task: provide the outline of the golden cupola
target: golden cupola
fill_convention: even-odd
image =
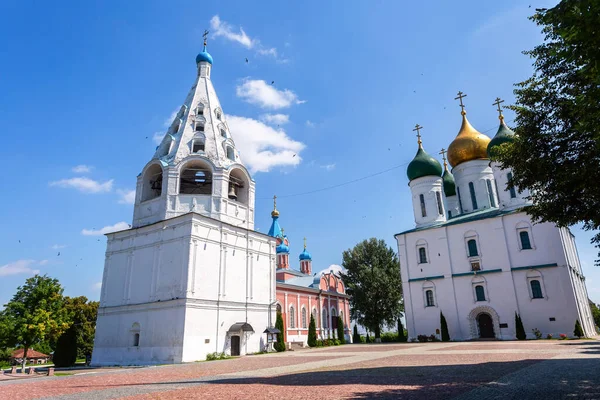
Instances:
[[[462,124],[459,133],[449,146],[447,153],[447,157],[450,164],[453,168],[464,162],[479,159],[488,159],[487,150],[488,145],[491,139],[478,131],[471,125],[466,117],[466,113],[462,102],[462,98],[467,96],[459,92],[457,99],[460,99],[460,105],[462,109],[461,113],[462,117]]]

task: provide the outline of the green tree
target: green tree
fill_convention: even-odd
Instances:
[[[57,337],[69,327],[69,323],[64,306],[63,289],[58,280],[45,276],[36,275],[27,279],[24,285],[18,288],[16,293],[5,307],[0,318],[2,325],[6,324],[3,329],[7,335],[5,342],[11,346],[19,346],[24,348],[24,357],[21,371],[25,372],[26,359],[28,351],[34,345],[48,339]]]
[[[398,318],[398,341],[401,342],[406,342],[407,340],[407,338],[405,334],[404,329],[401,318]]]
[[[534,59],[534,72],[532,77],[515,85],[516,104],[510,107],[516,114],[515,122],[517,134],[514,141],[502,145],[491,155],[505,168],[513,168],[513,177],[508,185],[529,190],[533,205],[525,210],[536,221],[548,221],[564,227],[582,222],[585,230],[597,230],[600,226],[600,167],[600,106],[600,35],[597,30],[600,25],[600,2],[593,0],[563,0],[551,9],[538,9],[530,19],[540,26],[545,37],[543,43],[524,53]],[[595,246],[600,247],[600,233],[596,233],[592,240]]]
[[[317,343],[316,324],[314,318],[314,317],[311,313],[311,316],[309,326],[307,344],[311,347],[316,347]]]
[[[361,343],[360,334],[359,334],[357,325],[355,324],[353,331],[353,337],[352,339],[353,343],[358,344],[360,344]]]
[[[71,298],[65,297],[65,307],[68,313],[69,318],[75,330],[77,357],[84,358],[92,355],[94,341],[97,312],[99,304],[97,301],[90,301],[84,296]]]
[[[337,319],[337,337],[340,342],[340,344],[345,344],[345,333],[343,321],[341,316],[338,316]]]
[[[382,325],[391,325],[395,323],[398,315],[403,311],[402,296],[402,289],[398,259],[394,251],[386,245],[384,241],[372,238],[357,244],[354,248],[343,252],[343,266],[347,271],[340,273],[346,288],[346,292],[350,296],[351,318],[374,333],[376,340],[380,338]]]
[[[53,358],[53,363],[58,367],[69,367],[75,364],[77,357],[77,329],[75,325],[71,325],[71,327],[64,332],[58,339],[55,352]]]
[[[277,314],[275,328],[279,330],[280,332],[278,335],[277,341],[274,345],[275,350],[278,352],[282,352],[286,350],[285,337],[285,332],[282,314],[281,312],[277,312]]]
[[[600,310],[597,305],[590,300],[588,299],[592,314],[594,321],[595,326],[597,331],[599,326],[600,328]]]
[[[579,338],[583,337],[584,335],[580,322],[577,319],[576,321],[574,331],[574,336],[576,336]]]
[[[442,312],[440,312],[440,318],[441,334],[441,338],[442,342],[446,342],[450,341],[450,337],[447,323],[445,318]]]
[[[526,339],[526,335],[524,327],[520,316],[515,312],[515,318],[516,336],[518,340],[524,340]]]

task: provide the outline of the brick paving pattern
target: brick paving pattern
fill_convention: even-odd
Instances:
[[[218,361],[140,368],[126,368],[86,375],[8,380],[0,381],[0,399],[35,399],[42,398],[67,400],[88,399],[205,399],[420,399],[456,398],[465,399],[593,399],[600,398],[600,341],[530,341],[524,342],[488,342],[350,345],[328,348],[322,348]]]

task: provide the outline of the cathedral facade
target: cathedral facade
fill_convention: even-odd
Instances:
[[[586,336],[596,335],[583,274],[574,238],[569,228],[561,228],[551,223],[534,223],[524,210],[530,205],[527,191],[507,186],[513,172],[490,161],[489,155],[497,146],[514,139],[514,133],[506,125],[500,109],[500,125],[493,140],[478,131],[468,122],[460,93],[462,124],[458,134],[449,146],[447,154],[452,171],[448,167],[442,148],[443,166],[424,150],[417,125],[418,152],[407,168],[416,227],[396,235],[405,303],[406,322],[409,338],[440,333],[440,317],[443,312],[452,340],[466,340],[483,338],[511,340],[516,338],[515,314],[520,316],[528,338],[535,338],[534,330],[539,331],[545,339],[549,333],[556,338],[562,333],[572,337],[576,321],[580,322]]]
[[[108,234],[106,254],[92,363],[96,365],[118,365],[172,363],[204,360],[207,354],[214,352],[241,355],[265,350],[264,330],[274,325],[276,299],[275,284],[276,238],[254,231],[255,182],[241,161],[223,111],[211,81],[213,58],[207,51],[205,42],[203,51],[196,57],[197,77],[188,95],[152,158],[138,175],[132,227],[127,230]]]

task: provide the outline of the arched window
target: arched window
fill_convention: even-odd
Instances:
[[[140,334],[139,333],[135,333],[134,336],[133,346],[136,347],[140,346],[139,345]]]
[[[295,311],[293,306],[290,306],[289,313],[289,327],[291,328],[295,328]]]
[[[322,311],[322,328],[327,329],[329,325],[328,322],[328,317],[326,308],[323,308]]]
[[[426,217],[427,216],[425,203],[424,196],[425,195],[421,194],[419,196],[420,201],[420,205],[421,209],[422,217]]]
[[[530,283],[532,294],[532,298],[543,298],[543,295],[541,287],[539,280],[531,280]]]
[[[519,232],[519,236],[521,244],[521,249],[525,250],[528,249],[532,249],[530,240],[529,235],[527,231],[524,230]]]
[[[218,108],[216,111],[215,109],[216,118],[219,120],[221,120],[221,116],[222,116],[221,112]]]
[[[227,138],[227,134],[225,130],[226,129],[221,128],[220,131],[221,135],[223,138]]]
[[[205,138],[202,136],[198,136],[193,139],[192,146],[192,151],[193,153],[197,153],[205,151]]]
[[[185,165],[185,167],[181,170],[180,179],[180,183],[179,194],[197,194],[208,195],[212,194],[212,170],[208,165],[199,161],[194,161]]]
[[[508,189],[510,193],[510,197],[512,198],[516,198],[516,192],[514,186],[509,189]],[[508,172],[507,175],[507,179],[509,183],[512,180],[513,176],[511,172]],[[507,184],[508,186],[508,183]]]
[[[196,121],[195,124],[195,131],[198,132],[204,132],[204,122],[202,121]]]
[[[495,197],[490,179],[487,179],[486,181],[488,192],[490,204],[491,207],[496,207],[496,202]]]
[[[440,192],[436,191],[436,196],[438,211],[439,215],[444,215],[442,201],[441,197]]]
[[[243,204],[248,205],[249,199],[249,178],[246,173],[242,170],[238,168],[231,169],[229,176],[229,198]]]
[[[458,198],[459,205],[460,211],[459,209],[459,214],[463,212],[464,211],[461,198],[460,191],[460,189],[457,185],[456,189]]]
[[[307,316],[306,309],[303,307],[301,311],[301,325],[303,329],[306,329],[307,327]]]
[[[468,183],[471,198],[473,209],[473,210],[477,210],[478,206],[474,188],[474,186],[473,182],[469,182],[469,185]]]
[[[316,308],[313,308],[312,313],[311,313],[312,315],[313,320],[314,318],[315,324],[316,324],[318,320],[317,312]]]
[[[226,155],[229,160],[234,161],[235,161],[235,154],[233,149],[231,146],[227,146],[226,151]]]
[[[199,116],[203,116],[204,114],[204,106],[203,104],[199,104],[196,110],[196,115]]]
[[[140,327],[139,323],[135,322],[137,323],[132,324],[131,332],[132,336],[132,342],[131,342],[133,347],[139,347],[140,339]]]
[[[467,242],[469,258],[470,257],[474,257],[478,256],[478,252],[477,243],[475,239],[471,239]]]
[[[436,305],[434,303],[434,301],[433,290],[429,289],[430,290],[426,290],[425,294],[426,298],[426,306],[429,307]]]
[[[419,253],[419,264],[427,263],[427,258],[426,251],[425,247],[419,247],[418,251]]]
[[[161,196],[162,192],[163,173],[161,166],[157,164],[152,164],[146,171],[144,175],[143,182],[142,196],[141,201],[145,201],[156,198]]]
[[[484,287],[480,285],[476,285],[478,286],[475,286],[476,297],[477,301],[484,301],[486,300],[485,295]]]

